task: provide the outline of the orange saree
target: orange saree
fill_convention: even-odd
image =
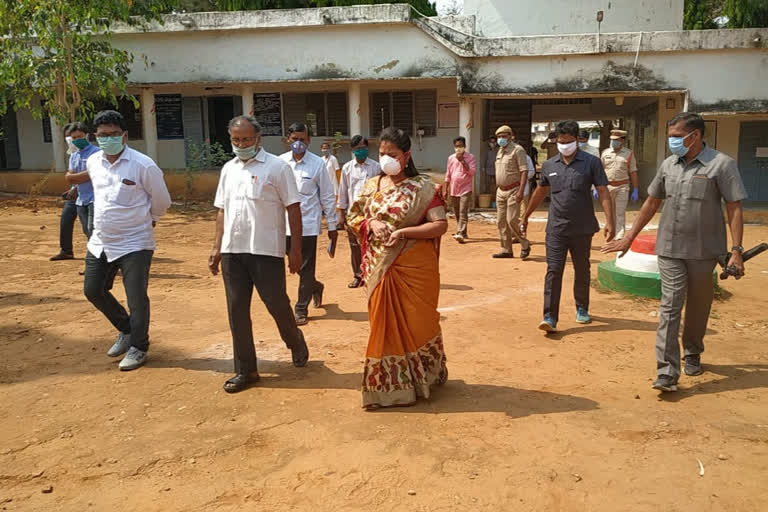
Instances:
[[[370,332],[363,375],[362,390],[364,407],[406,405],[414,403],[418,397],[429,398],[431,386],[444,383],[447,377],[446,359],[437,309],[440,283],[438,259],[439,240],[403,240],[390,249],[368,235],[367,222],[374,219],[384,222],[393,230],[416,225],[429,221],[445,219],[445,209],[429,176],[418,175],[384,190],[380,190],[380,178],[374,178],[367,183],[358,202],[351,208],[347,224],[363,239],[363,275],[367,286]]]

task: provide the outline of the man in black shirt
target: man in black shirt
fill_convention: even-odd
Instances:
[[[525,232],[529,218],[551,190],[551,198],[546,233],[546,249],[547,269],[544,298],[544,317],[538,328],[548,333],[555,332],[558,319],[563,274],[567,253],[570,252],[575,272],[574,295],[576,306],[576,320],[579,324],[592,322],[588,314],[590,278],[590,252],[593,235],[600,230],[595,214],[591,194],[591,186],[595,186],[606,216],[604,232],[607,241],[611,241],[615,234],[612,206],[607,187],[608,182],[600,159],[578,149],[579,124],[575,121],[569,120],[559,123],[556,130],[558,154],[543,163],[541,174],[541,180],[523,217],[521,228]]]

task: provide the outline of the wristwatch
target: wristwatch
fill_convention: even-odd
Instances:
[[[737,252],[742,253],[744,252],[744,248],[740,245],[736,245],[738,246],[734,246],[731,248],[731,252]]]

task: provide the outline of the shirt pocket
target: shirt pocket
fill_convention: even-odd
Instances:
[[[688,184],[686,197],[689,199],[698,200],[704,200],[706,196],[712,180],[705,176],[701,175],[694,175],[690,180],[689,184]]]
[[[317,187],[312,177],[307,174],[302,173],[299,185],[298,187],[299,191],[302,195],[309,196],[313,195]]]
[[[250,200],[257,200],[263,198],[263,193],[264,185],[263,180],[259,179],[254,180],[252,178],[245,188],[245,197]]]
[[[591,177],[588,175],[577,172],[575,172],[570,175],[569,183],[570,181],[570,190],[577,191],[584,191],[589,189],[592,186]]]
[[[551,192],[554,193],[558,193],[562,191],[566,185],[564,182],[565,178],[557,173],[547,175],[547,179],[549,183]]]
[[[116,204],[123,206],[131,206],[135,204],[137,200],[138,190],[138,186],[135,184],[127,184],[124,182],[120,182],[116,191],[114,200]]]

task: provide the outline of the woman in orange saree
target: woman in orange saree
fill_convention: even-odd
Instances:
[[[372,408],[414,404],[419,397],[429,398],[431,386],[443,384],[447,378],[446,360],[437,308],[440,284],[438,260],[440,239],[447,229],[445,208],[435,185],[428,176],[419,175],[411,159],[409,137],[401,130],[387,128],[380,136],[380,162],[383,174],[368,181],[359,199],[352,207],[346,223],[360,237],[363,256],[362,273],[367,288],[370,331],[362,383],[363,407]]]

